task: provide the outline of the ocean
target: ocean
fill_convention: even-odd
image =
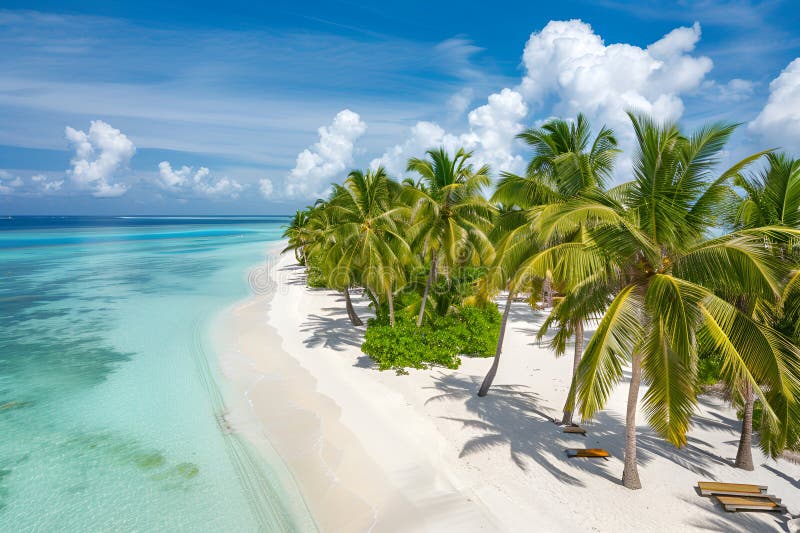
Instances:
[[[265,261],[267,247],[279,239],[287,217],[16,217],[0,220],[0,531],[88,532],[93,531],[308,531],[316,528],[280,459],[263,457],[222,423],[227,392],[208,333],[210,323],[225,308],[248,295],[247,269]]]

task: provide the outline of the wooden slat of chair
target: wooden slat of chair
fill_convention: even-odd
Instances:
[[[780,500],[771,495],[755,496],[739,496],[717,495],[716,497],[727,511],[733,512],[744,511],[769,511],[786,512],[786,507],[781,504]]]
[[[601,458],[606,459],[611,456],[605,449],[591,448],[587,449],[567,449],[566,452],[569,457],[596,458]]]
[[[707,482],[699,481],[698,486],[702,495],[707,496],[720,494],[723,495],[759,495],[767,492],[767,486],[748,484],[713,482]]]

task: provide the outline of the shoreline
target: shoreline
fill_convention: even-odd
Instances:
[[[474,506],[468,497],[449,485],[437,469],[426,463],[406,465],[378,453],[378,462],[352,429],[353,420],[327,394],[324,375],[321,382],[300,359],[290,355],[291,343],[279,335],[275,323],[278,313],[274,300],[283,295],[278,282],[269,292],[253,295],[226,310],[215,327],[215,336],[223,375],[245,401],[232,402],[225,420],[232,430],[243,435],[259,450],[280,458],[290,471],[318,527],[323,531],[434,530],[449,527],[465,527],[464,516],[488,526],[491,522],[483,509],[473,512],[463,508]],[[270,261],[269,276],[274,280],[282,277],[280,272],[295,260],[284,255],[276,262]],[[420,495],[436,499],[427,511],[421,507]],[[448,516],[451,509],[457,520]],[[430,470],[436,474],[431,477],[425,470]],[[399,439],[404,431],[395,431]]]
[[[406,377],[379,371],[359,350],[364,329],[349,325],[341,296],[333,291],[305,288],[304,274],[291,255],[271,256],[269,273],[274,282],[269,293],[253,295],[224,311],[216,328],[221,370],[242,401],[232,402],[227,422],[258,448],[281,458],[321,531],[501,531],[540,530],[651,531],[727,529],[773,531],[783,523],[775,516],[724,513],[711,499],[698,497],[693,486],[702,479],[765,484],[796,514],[800,509],[800,467],[783,460],[771,461],[754,448],[755,472],[732,469],[739,429],[733,410],[718,400],[704,397],[689,436],[689,445],[678,451],[647,430],[642,411],[638,415],[642,490],[630,491],[620,485],[627,386],[617,387],[606,410],[586,425],[588,437],[563,434],[547,417],[558,416],[568,385],[571,357],[554,358],[551,351],[536,344],[530,332],[543,317],[521,304],[512,306],[502,364],[489,396],[479,399],[474,394],[491,360],[463,358],[460,369],[410,370]],[[605,447],[613,458],[600,462],[567,460],[562,452],[565,447]],[[368,317],[367,301],[354,294],[354,306],[363,319]]]

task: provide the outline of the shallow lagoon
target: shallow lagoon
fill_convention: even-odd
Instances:
[[[263,260],[268,242],[278,240],[285,218],[113,219],[80,219],[32,218],[0,223],[0,435],[0,523],[5,531],[97,531],[120,530],[159,531],[288,531],[313,529],[313,523],[280,460],[265,460],[221,424],[225,396],[207,334],[209,324],[222,309],[247,295],[247,269]]]

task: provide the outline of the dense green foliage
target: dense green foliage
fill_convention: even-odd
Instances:
[[[630,114],[635,142],[628,181],[611,186],[619,150],[614,132],[603,126],[594,136],[588,120],[580,114],[575,121],[554,119],[518,135],[533,151],[525,176],[502,172],[490,197],[490,168],[472,166],[472,154],[459,148],[452,156],[443,147],[409,160],[406,179],[397,182],[381,168],[351,172],[341,184],[333,184],[330,196],[297,213],[286,229],[287,247],[309,271],[309,285],[341,291],[353,326],[363,325],[352,303],[349,290],[359,287],[369,299],[376,318],[369,320],[362,349],[383,369],[422,368],[433,365],[456,369],[462,355],[496,356],[478,394],[487,394],[499,365],[506,319],[515,294],[550,311],[538,335],[554,331],[551,345],[560,356],[575,337],[574,371],[564,409],[564,421],[570,421],[573,411],[588,419],[604,408],[615,386],[627,381],[630,391],[626,424],[634,426],[639,403],[647,420],[660,436],[677,446],[683,446],[704,385],[722,383],[733,405],[753,414],[762,450],[774,457],[787,448],[800,449],[800,161],[768,150],[750,155],[727,169],[717,169],[735,125],[714,123],[686,133],[678,124]],[[634,430],[626,433],[624,485],[639,488]],[[749,435],[753,428],[743,424],[737,466],[748,469]],[[584,324],[593,322],[598,326],[583,350]],[[506,290],[504,314],[490,302]],[[639,382],[648,388],[638,401]]]
[[[426,368],[432,365],[455,369],[460,365],[460,356],[488,357],[493,355],[499,331],[500,315],[495,305],[489,304],[483,307],[463,306],[451,313],[443,316],[436,316],[417,327],[414,316],[403,313],[399,314],[393,328],[386,319],[373,318],[369,320],[364,342],[361,349],[377,363],[380,370],[409,368]]]

